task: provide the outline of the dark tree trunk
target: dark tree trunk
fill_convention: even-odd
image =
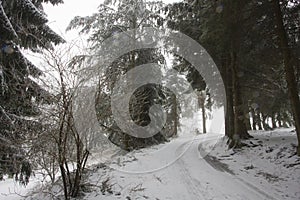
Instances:
[[[248,109],[243,112],[248,114],[245,114],[246,118],[245,116],[245,123],[247,130],[252,130],[251,126],[251,122],[249,113],[250,113],[249,107],[246,108]]]
[[[241,96],[241,91],[238,74],[239,71],[237,62],[237,58],[236,53],[233,52],[232,54],[232,58],[233,76],[233,84],[234,111],[234,121],[235,125],[234,134],[237,137],[241,139],[246,139],[250,137],[250,136],[247,131],[247,129],[245,123],[245,119],[244,108],[243,110],[244,105]]]
[[[266,130],[270,130],[273,129],[269,126],[268,121],[268,116],[267,115],[262,113],[262,121],[263,129]]]
[[[252,121],[252,128],[253,130],[257,130],[257,118],[255,110],[252,108],[251,107]]]
[[[58,149],[58,158],[59,166],[63,183],[63,187],[65,200],[67,200],[69,199],[68,186],[68,182],[67,177],[68,179],[64,165],[66,161],[65,158],[65,147],[66,141],[65,143],[66,134],[64,134],[64,119],[66,118],[67,114],[67,110],[64,110],[63,114],[62,115],[62,119],[63,119],[60,125],[58,141],[57,145]],[[64,109],[68,108],[68,106],[66,102],[64,102]]]
[[[205,109],[205,105],[203,101],[202,105],[201,110],[202,108],[202,118],[203,122],[202,120],[203,125],[202,123],[203,127],[203,133],[207,133],[206,126],[206,114],[204,113],[206,113]]]
[[[227,89],[228,94],[227,95],[228,99],[227,100],[229,105],[227,109],[233,109],[229,112],[233,118],[228,118],[229,122],[235,125],[229,124],[233,130],[229,135],[230,139],[229,143],[229,147],[239,147],[241,144],[240,139],[247,138],[249,137],[245,123],[245,118],[243,106],[244,106],[242,99],[240,86],[238,74],[239,71],[238,54],[240,51],[241,38],[242,34],[240,26],[241,26],[241,10],[244,4],[239,1],[227,1],[223,13],[225,20],[225,25],[228,29],[228,48],[227,46],[228,58],[229,58],[226,66],[228,67],[228,76],[231,79],[226,81],[230,85]]]
[[[203,97],[203,92],[202,94],[203,90],[200,94],[199,92],[198,100],[200,109],[201,109],[202,117],[202,131],[203,133],[207,133],[206,126],[206,116],[205,101],[205,97],[206,99],[205,94]]]
[[[259,110],[258,110],[256,114],[258,114],[256,116],[258,128],[258,130],[263,130],[262,121],[261,114]]]
[[[277,128],[276,120],[275,116],[276,118],[276,113],[274,112],[273,111],[271,119],[272,123],[272,128],[275,129]]]
[[[174,121],[174,130],[172,134],[174,136],[172,137],[177,136],[178,132],[178,127],[179,123],[178,120],[179,122],[178,117],[178,112],[177,108],[178,106],[177,102],[176,95],[173,94],[172,97],[172,117]]]
[[[252,130],[251,125],[251,123],[250,118],[246,118],[245,121],[246,126],[247,130],[250,130],[248,131]]]
[[[226,93],[226,99],[225,126],[225,135],[229,137],[231,139],[234,133],[234,116],[233,103],[232,78],[232,70],[229,65],[230,65],[230,58],[228,54],[227,55],[225,58],[225,61],[227,61],[223,63],[224,69],[224,82]]]
[[[277,118],[278,123],[278,127],[281,128],[283,127],[282,116],[281,118],[281,113],[278,113]]]
[[[64,194],[65,200],[68,200],[69,198],[67,186],[67,178],[64,166],[64,164],[60,164],[60,170],[62,178],[63,184]]]
[[[278,0],[273,0],[273,6],[275,15],[277,30],[277,34],[279,38],[284,62],[285,73],[285,77],[287,84],[292,110],[293,115],[295,123],[297,137],[298,139],[298,144],[297,153],[299,157],[300,155],[300,103],[297,85],[294,68],[292,60],[292,55],[288,42],[287,34],[284,25],[283,21],[283,17],[280,6],[280,1]]]

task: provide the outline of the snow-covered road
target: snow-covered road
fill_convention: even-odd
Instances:
[[[107,193],[103,199],[158,199],[162,200],[166,199],[183,200],[207,200],[214,199],[219,200],[228,199],[232,200],[281,199],[280,197],[263,191],[254,184],[240,178],[228,169],[226,165],[205,154],[202,150],[201,146],[204,142],[215,140],[216,136],[210,137],[200,135],[195,138],[192,137],[178,138],[167,144],[133,152],[125,156],[120,157],[117,161],[110,165],[110,170],[106,170],[106,175],[104,179],[103,175],[103,171],[100,170],[92,175],[91,180],[98,183],[109,178],[109,182],[113,185],[113,194]],[[85,199],[98,199],[97,191],[88,195]]]
[[[231,200],[240,199],[246,200],[261,199],[277,199],[262,191],[256,187],[252,185],[245,180],[236,177],[233,172],[228,169],[226,165],[216,160],[213,162],[207,162],[207,160],[212,160],[211,157],[203,152],[201,152],[201,143],[193,142],[191,146],[181,158],[176,163],[179,172],[178,180],[182,180],[183,184],[183,188],[185,186],[189,192],[186,199],[221,199],[233,199]],[[183,150],[183,146],[179,146],[176,150],[179,154]],[[205,154],[203,158],[200,154]],[[202,142],[206,142],[203,139]]]
[[[247,148],[242,152],[232,154],[232,150],[226,150],[226,141],[221,139],[221,135],[215,135],[209,134],[194,136],[193,134],[189,135],[181,136],[167,143],[131,152],[126,154],[113,150],[107,150],[105,154],[106,162],[102,161],[104,155],[95,153],[91,158],[94,164],[86,182],[90,187],[83,198],[87,200],[113,200],[117,199],[128,200],[150,199],[157,200],[223,200],[227,199],[234,200],[270,200],[274,199],[283,200],[299,199],[300,194],[299,185],[298,167],[293,168],[291,167],[287,168],[271,162],[274,156],[283,155],[284,152],[289,160],[279,161],[288,164],[298,163],[297,158],[289,156],[289,146],[294,140],[294,134],[288,131],[276,133],[259,133],[253,141],[259,143],[264,140],[264,146],[259,146],[256,148]],[[55,188],[51,191],[37,193],[29,199],[53,199],[50,193],[60,195]],[[0,199],[23,199],[19,195],[0,195]],[[11,190],[17,188],[5,180],[1,185]],[[278,148],[279,155],[275,148],[273,153],[268,154],[273,144],[283,146]],[[219,143],[210,154],[207,154],[215,145],[217,141],[225,143],[223,146]],[[278,136],[284,135],[284,140],[280,139],[281,143],[278,140]],[[221,155],[214,157],[216,150]],[[21,193],[25,194],[25,188],[23,188]],[[280,168],[272,170],[276,165]],[[251,164],[249,170],[245,168]],[[61,195],[56,197],[61,200]],[[272,137],[276,139],[274,143]],[[279,169],[281,174],[277,174]],[[263,176],[268,174],[268,178]],[[264,165],[260,166],[263,161]]]

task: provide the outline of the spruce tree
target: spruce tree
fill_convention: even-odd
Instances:
[[[47,102],[49,96],[45,90],[39,86],[35,79],[43,73],[27,59],[23,54],[23,50],[29,50],[37,52],[41,49],[50,48],[55,45],[65,41],[47,25],[47,20],[46,15],[43,10],[42,3],[50,3],[54,5],[64,2],[61,0],[0,0],[0,84],[0,164],[0,174],[8,174],[11,176],[15,175],[15,178],[24,184],[28,183],[28,180],[31,173],[31,167],[25,156],[27,150],[24,142],[28,136],[38,124],[32,118],[39,114],[38,103]]]
[[[189,1],[187,0],[180,3],[176,3],[169,6],[168,11],[168,24],[170,28],[183,32],[197,41],[206,48],[216,63],[222,75],[226,89],[227,109],[225,121],[226,135],[232,138],[231,146],[236,146],[234,134],[239,136],[236,138],[245,138],[249,137],[246,128],[251,129],[250,116],[252,116],[252,128],[267,129],[279,127],[286,125],[290,126],[292,121],[291,115],[294,113],[295,125],[299,124],[299,115],[297,110],[299,89],[299,69],[298,65],[299,61],[299,1],[293,0],[265,1],[256,1],[252,0],[242,1],[227,0],[211,1]],[[269,126],[267,122],[271,117],[272,127]],[[288,102],[288,92],[292,101]],[[288,66],[289,72],[286,71]]]
[[[91,33],[90,39],[94,44],[93,49],[97,55],[103,41],[114,34],[136,29],[141,29],[144,27],[158,27],[162,19],[160,13],[160,9],[164,5],[160,2],[140,0],[120,0],[116,1],[108,0],[99,6],[99,11],[91,16],[85,17],[76,17],[72,20],[68,29],[77,28],[81,28],[81,33]],[[100,81],[105,83],[99,91],[99,95],[105,100],[109,99],[116,81],[121,75],[126,73],[130,70],[140,65],[148,63],[163,63],[164,59],[159,50],[155,49],[138,49],[125,54],[113,62],[108,68],[105,77]],[[124,149],[130,150],[147,146],[155,143],[159,143],[165,140],[161,133],[157,134],[147,139],[134,137],[122,132],[113,121],[112,116],[108,116],[104,114],[105,110],[109,110],[110,105],[104,103],[107,107],[102,106],[98,111],[100,124],[110,131],[109,140]],[[150,84],[140,88],[134,93],[130,105],[130,112],[132,120],[138,125],[145,126],[150,123],[149,108],[156,102],[162,100],[158,94],[162,92],[159,86]],[[120,48],[118,45],[116,48]]]

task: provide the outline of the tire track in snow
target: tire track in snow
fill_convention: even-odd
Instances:
[[[240,184],[244,187],[258,194],[267,200],[276,200],[278,199],[268,194],[264,191],[260,189],[254,185],[241,178],[236,175],[235,175],[233,171],[229,169],[228,165],[220,161],[215,157],[211,156],[206,152],[205,151],[201,143],[198,146],[199,155],[213,168],[218,171],[228,173],[228,176],[233,176],[228,178],[230,178],[234,180]]]
[[[183,159],[184,156],[177,160],[178,166],[177,166],[179,170],[181,179],[184,183],[185,186],[189,193],[190,197],[188,200],[192,199],[195,200],[204,200],[208,199],[206,195],[205,195],[207,191],[201,190],[201,188],[204,188],[202,184],[197,180],[192,177],[189,171],[186,167],[186,164]],[[193,143],[193,141],[187,141],[180,145],[176,150],[176,154],[182,154],[183,151],[187,151],[188,149],[183,147],[189,145],[193,145],[188,143]]]
[[[241,188],[243,188],[251,194],[251,193],[263,200],[277,200],[277,199],[258,188],[252,184],[240,178],[233,173],[227,166],[222,164],[219,160],[215,159],[208,159],[209,155],[206,160],[202,155],[206,155],[208,154],[205,152],[203,153],[203,149],[200,149],[201,144],[195,143],[195,139],[194,141],[189,140],[182,143],[176,149],[176,154],[182,154],[183,151],[186,151],[184,156],[177,160],[177,166],[179,170],[181,179],[185,184],[187,186],[187,190],[190,194],[190,199],[196,200],[219,199],[242,199],[249,200],[248,193],[223,193],[222,191],[212,187],[215,183],[209,181],[209,184],[213,184],[207,189],[207,185],[201,184],[200,180],[193,177],[192,169],[189,169],[188,164],[185,160],[186,156],[191,156],[195,159],[200,159],[202,160],[198,163],[200,168],[205,162],[207,166],[211,166],[209,170],[213,170],[217,172],[221,172],[220,176],[225,176],[227,180],[230,180],[230,184],[236,185]],[[213,162],[207,162],[211,160]],[[208,170],[206,173],[210,173]],[[191,153],[194,154],[196,155],[191,155]]]

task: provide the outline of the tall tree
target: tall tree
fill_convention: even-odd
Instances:
[[[31,131],[38,123],[31,118],[28,118],[39,114],[38,103],[43,101],[47,101],[47,92],[40,87],[34,79],[42,74],[40,70],[35,66],[23,55],[22,50],[27,49],[34,51],[38,51],[43,48],[50,48],[54,44],[58,44],[64,42],[62,38],[50,29],[47,24],[47,19],[42,7],[42,3],[49,2],[55,5],[62,2],[62,0],[2,0],[0,3],[0,44],[1,48],[0,57],[0,128],[0,173],[16,174],[15,178],[20,178],[20,182],[27,183],[31,172],[30,164],[23,159],[26,152],[23,142]]]
[[[285,10],[289,6],[297,8],[299,9],[300,5],[299,6],[299,1],[285,1],[275,0],[271,2],[273,2],[273,6],[275,18],[275,23],[277,27],[277,34],[280,42],[280,46],[284,63],[285,77],[287,84],[292,111],[293,115],[298,139],[298,144],[297,153],[300,157],[300,108],[299,91],[297,87],[297,80],[295,76],[296,72],[296,67],[300,68],[298,63],[293,60],[296,60],[293,55],[289,44],[287,32],[284,23],[284,17],[282,11],[281,5],[286,7]],[[289,3],[294,4],[290,6]],[[291,27],[286,27],[289,28]],[[300,27],[295,27],[298,28]]]
[[[235,146],[239,143],[239,139],[248,138],[249,136],[246,128],[244,108],[246,104],[241,97],[241,92],[240,79],[239,75],[241,71],[241,48],[242,35],[241,28],[244,18],[240,11],[244,9],[246,2],[239,2],[227,0],[224,1],[195,1],[192,3],[185,1],[182,3],[176,3],[170,6],[168,15],[169,19],[168,24],[170,28],[178,30],[188,35],[203,45],[214,59],[221,73],[225,85],[227,102],[226,109],[226,118],[225,122],[226,130],[226,135],[230,138],[232,142],[231,146]]]
[[[190,36],[204,46],[215,60],[222,74],[226,89],[227,102],[226,123],[226,135],[231,138],[235,135],[241,138],[245,138],[249,137],[247,130],[251,128],[249,111],[251,111],[253,119],[253,129],[257,126],[267,129],[271,128],[267,122],[269,118],[273,119],[273,126],[282,125],[282,121],[290,122],[289,116],[290,109],[285,97],[287,93],[284,79],[281,77],[284,72],[280,56],[279,43],[278,38],[274,24],[274,12],[269,8],[273,6],[267,1],[259,2],[250,0],[241,2],[229,0],[221,0],[219,1],[193,1],[193,3],[186,1],[180,3],[176,3],[170,6],[168,17],[168,24],[170,28],[178,30]],[[290,51],[294,52],[292,62],[296,64],[299,57],[295,56],[295,52],[299,49],[298,28],[299,17],[297,14],[298,3],[291,1],[281,1],[285,7],[283,17],[286,26]]]
[[[158,27],[162,18],[159,13],[159,9],[163,6],[161,2],[140,0],[121,0],[115,1],[109,0],[100,5],[98,12],[88,17],[75,17],[70,24],[69,29],[81,27],[81,33],[91,33],[90,39],[94,44],[93,49],[96,53],[100,48],[103,41],[116,33],[120,33],[125,31],[138,29],[140,30],[145,27]],[[117,59],[108,67],[104,77],[99,81],[103,83],[99,91],[99,99],[109,100],[112,94],[112,90],[116,82],[120,76],[140,65],[148,63],[154,63],[163,64],[164,60],[160,52],[155,49],[141,49],[134,50],[123,55]],[[115,144],[125,149],[129,150],[142,147],[159,142],[164,141],[164,137],[159,133],[149,138],[137,138],[122,132],[113,121],[111,114],[107,115],[103,115],[103,110],[109,110],[110,105],[105,102],[106,108],[101,104],[98,111],[103,118],[99,118],[101,125],[110,131],[109,139]],[[130,112],[132,120],[138,125],[145,126],[149,124],[150,120],[149,113],[149,109],[152,105],[161,100],[161,96],[159,94],[161,90],[159,86],[149,84],[138,89],[133,95],[130,102]],[[118,45],[116,48],[120,48]]]

